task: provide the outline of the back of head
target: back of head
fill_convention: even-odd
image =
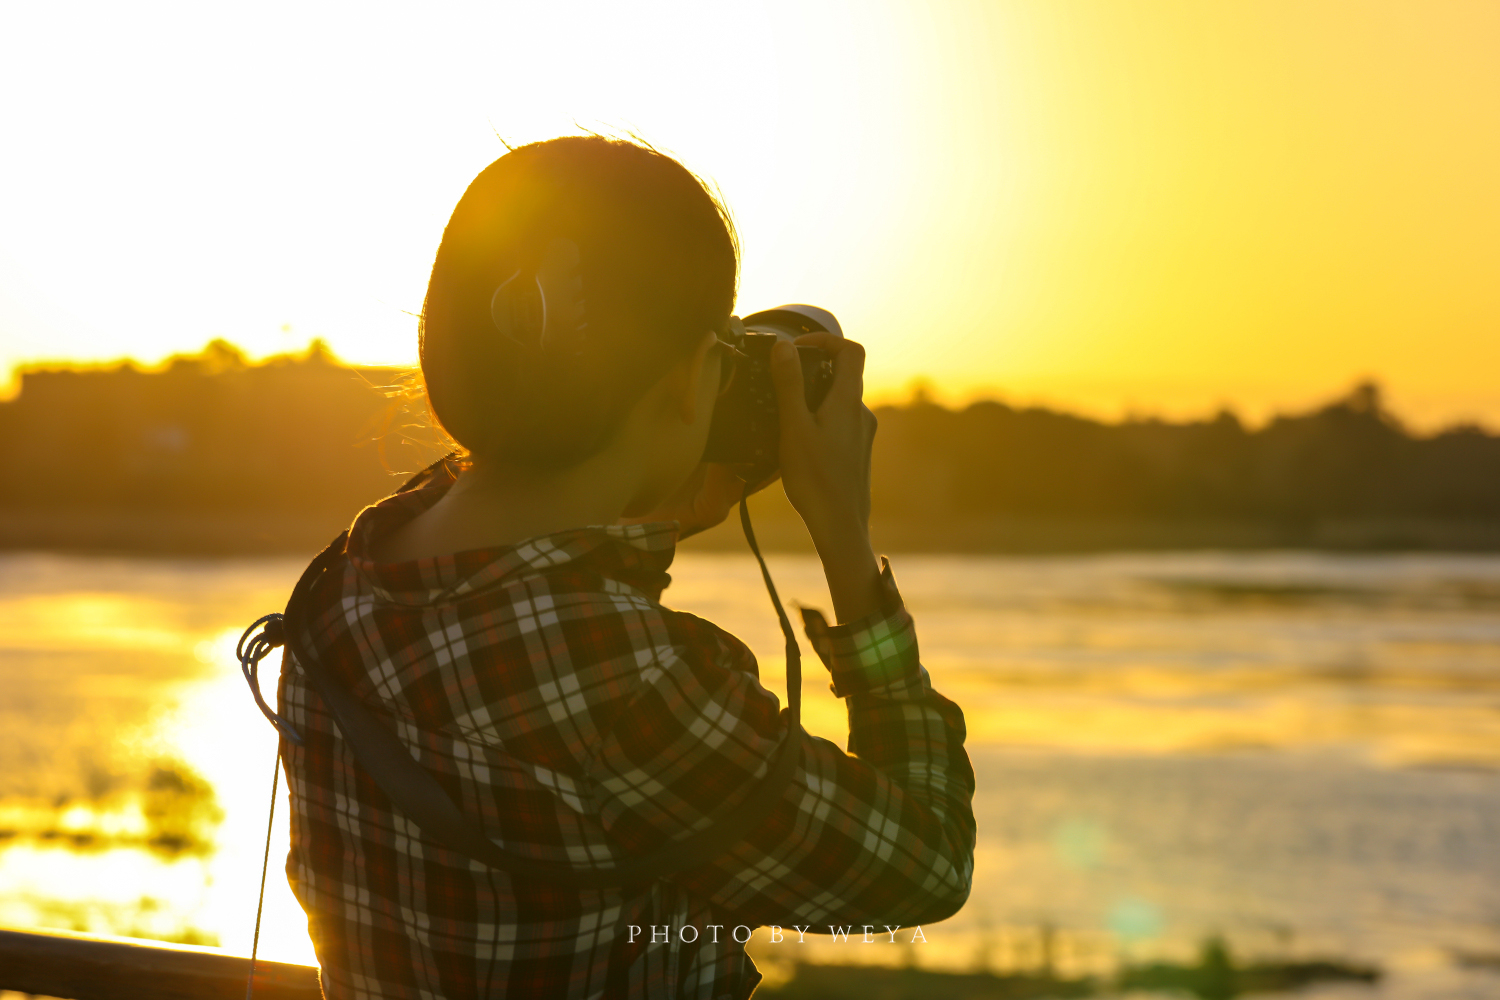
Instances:
[[[703,334],[723,323],[733,308],[738,263],[735,239],[723,209],[698,179],[674,159],[633,142],[579,135],[538,142],[509,151],[480,173],[462,196],[446,228],[433,267],[421,321],[421,364],[434,417],[456,441],[475,455],[539,467],[566,467],[600,450],[641,393]],[[551,242],[561,239],[576,243],[588,338],[578,353],[532,351],[501,334],[491,317],[491,296],[510,275],[538,267]]]

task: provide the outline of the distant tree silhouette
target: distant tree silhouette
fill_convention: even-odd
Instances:
[[[128,362],[108,367],[23,370],[18,396],[0,407],[0,461],[8,474],[0,479],[0,505],[14,507],[121,508],[163,510],[240,509],[244,510],[355,509],[389,492],[396,474],[419,467],[433,449],[414,445],[404,426],[412,417],[382,391],[404,375],[402,369],[346,368],[318,341],[302,356],[283,355],[250,365],[234,345],[216,339],[199,354],[172,357],[158,371],[145,371]]]
[[[927,522],[1014,517],[1065,519],[1245,519],[1293,525],[1340,518],[1449,518],[1500,522],[1500,438],[1468,425],[1430,436],[1414,436],[1387,410],[1377,384],[1367,383],[1312,413],[1279,416],[1253,431],[1227,411],[1205,420],[1174,423],[1145,418],[1110,424],[1064,413],[987,401],[949,410],[919,392],[908,405],[880,408],[873,487],[876,517]],[[41,368],[22,371],[19,396],[0,406],[0,509],[325,512],[348,516],[442,452],[437,435],[423,426],[423,407],[401,399],[402,369],[346,368],[318,341],[306,352],[250,364],[234,345],[216,339],[197,355],[176,356],[152,372],[130,363],[90,368]]]
[[[876,510],[901,516],[1016,515],[1059,517],[1266,518],[1292,522],[1335,517],[1450,517],[1500,519],[1500,439],[1472,426],[1456,427],[1429,438],[1410,435],[1385,407],[1378,386],[1367,382],[1329,405],[1308,414],[1278,417],[1254,432],[1227,411],[1209,420],[1177,423],[1148,419],[1109,424],[1043,409],[1017,409],[989,400],[955,412],[925,401],[879,409],[874,488]]]

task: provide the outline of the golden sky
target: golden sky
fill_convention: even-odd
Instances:
[[[512,142],[588,127],[634,130],[719,184],[737,216],[745,251],[741,311],[793,300],[826,305],[870,348],[870,387],[889,396],[923,376],[954,401],[984,392],[1099,412],[1199,413],[1226,403],[1251,416],[1314,403],[1367,376],[1384,381],[1398,409],[1425,427],[1475,416],[1500,427],[1500,10],[1496,1],[1068,0],[796,3],[6,4],[0,18],[0,368],[36,359],[158,358],[223,335],[258,355],[297,347],[320,335],[351,361],[413,362],[416,312],[443,222],[470,177]]]

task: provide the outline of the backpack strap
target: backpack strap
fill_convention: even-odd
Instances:
[[[318,692],[355,757],[400,812],[422,829],[423,835],[439,845],[517,878],[597,890],[643,885],[713,860],[742,839],[744,832],[770,813],[795,775],[804,733],[800,724],[800,668],[788,662],[788,700],[786,732],[767,773],[750,794],[703,831],[623,861],[610,869],[589,869],[542,861],[504,850],[493,843],[478,822],[461,810],[437,780],[414,758],[392,728],[343,686],[303,643],[302,616],[314,587],[346,555],[347,531],[315,558],[300,577],[280,621],[267,624],[264,641],[273,646],[281,643]]]

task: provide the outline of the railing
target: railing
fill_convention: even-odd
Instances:
[[[63,932],[0,930],[0,989],[77,1000],[244,1000],[250,960],[199,947],[105,939]],[[321,1000],[317,967],[271,962],[261,959],[256,962],[255,1000]]]

